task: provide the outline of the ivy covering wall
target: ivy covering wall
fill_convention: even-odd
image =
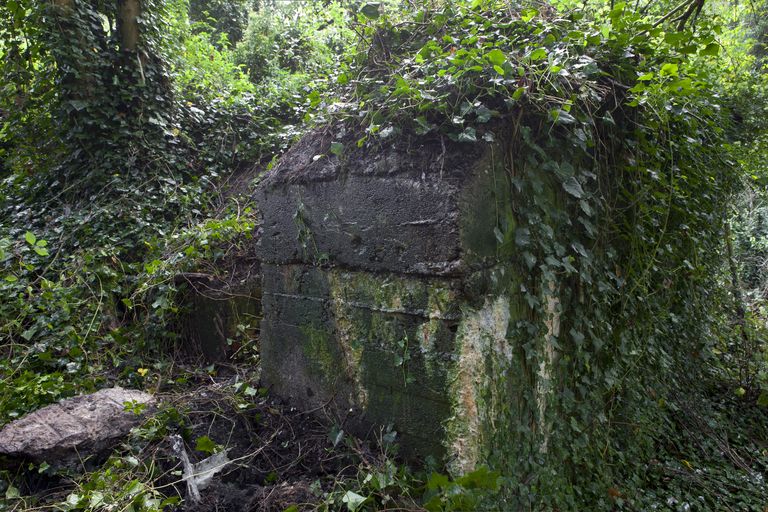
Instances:
[[[503,504],[511,509],[544,508],[564,509],[607,508],[620,499],[626,482],[638,477],[636,461],[653,458],[659,433],[668,427],[671,399],[694,385],[705,371],[715,337],[713,310],[720,301],[717,280],[723,249],[723,211],[740,186],[726,137],[729,115],[720,110],[709,79],[695,60],[719,53],[715,28],[705,25],[671,34],[629,13],[622,2],[604,11],[601,22],[582,19],[578,12],[562,17],[543,8],[510,13],[503,4],[474,3],[415,13],[412,22],[391,23],[371,11],[370,47],[341,77],[358,109],[346,114],[358,131],[353,140],[339,138],[337,151],[353,151],[355,144],[376,152],[378,141],[430,135],[461,143],[502,145],[508,186],[512,192],[511,207],[497,218],[498,256],[513,261],[522,279],[510,275],[506,287],[523,312],[513,315],[508,340],[514,352],[512,366],[502,368],[487,362],[481,407],[491,408],[494,423],[483,427],[485,458],[505,479]],[[517,394],[517,401],[498,401]]]

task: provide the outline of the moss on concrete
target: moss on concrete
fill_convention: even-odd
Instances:
[[[370,176],[347,175],[343,184],[308,180],[295,184],[279,182],[282,191],[263,195],[263,200],[281,199],[266,209],[265,222],[276,231],[263,255],[273,260],[265,264],[264,377],[279,393],[314,409],[330,402],[344,415],[347,427],[366,433],[371,426],[393,424],[406,454],[450,456],[450,466],[458,472],[470,470],[478,463],[515,455],[504,447],[519,437],[520,418],[531,425],[521,390],[535,387],[535,372],[528,368],[521,341],[510,336],[510,325],[530,314],[520,295],[520,271],[511,258],[517,224],[512,213],[510,184],[498,146],[489,146],[487,151],[461,173],[453,173],[445,182],[432,175],[423,183],[421,175],[375,176],[377,187],[385,187],[390,179],[398,182],[397,194],[378,190],[370,195],[391,218],[365,205],[340,204],[328,190],[349,190],[362,194],[372,182]],[[297,208],[293,196],[302,198],[304,222],[326,245],[345,244],[337,253],[329,249],[327,265],[307,261],[276,242],[285,235],[278,212]],[[454,245],[440,249],[440,253],[460,256],[448,266],[421,265],[436,260],[429,247],[435,240]],[[442,226],[453,234],[425,242],[418,234]],[[379,250],[390,236],[396,246],[403,242],[406,230],[413,239],[410,247]],[[400,203],[410,208],[416,218],[404,217]],[[386,225],[374,240],[371,230]],[[323,197],[311,196],[313,189]],[[353,230],[358,236],[345,236]]]

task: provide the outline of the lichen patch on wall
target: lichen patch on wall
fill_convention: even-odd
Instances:
[[[465,311],[457,333],[457,349],[459,353],[458,363],[451,386],[451,393],[453,400],[453,413],[448,422],[448,429],[450,450],[454,457],[451,463],[451,470],[457,473],[472,471],[481,459],[484,427],[491,413],[486,406],[485,402],[498,391],[494,390],[493,375],[488,375],[486,368],[489,358],[494,366],[507,367],[511,365],[512,354],[507,337],[507,333],[510,320],[510,307],[508,298],[503,295],[492,299],[487,299],[481,309],[474,311]]]

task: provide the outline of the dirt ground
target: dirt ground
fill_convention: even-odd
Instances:
[[[165,396],[165,404],[185,412],[186,422],[184,434],[186,449],[193,464],[210,455],[195,450],[194,440],[205,436],[225,450],[232,463],[214,478],[210,486],[201,492],[201,501],[195,505],[186,495],[186,485],[171,474],[179,469],[178,456],[172,450],[170,441],[163,440],[153,447],[155,460],[160,462],[168,476],[158,482],[161,486],[169,480],[178,495],[187,499],[177,510],[187,512],[218,512],[283,511],[293,505],[298,510],[314,510],[322,501],[322,495],[337,479],[354,474],[360,460],[377,456],[368,444],[352,438],[334,447],[329,433],[335,420],[297,410],[271,397],[261,390],[244,401],[232,392],[239,376],[237,372],[224,372],[218,377],[188,393]]]

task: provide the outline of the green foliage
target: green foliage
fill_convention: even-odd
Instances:
[[[768,359],[764,342],[766,332],[765,279],[766,237],[765,214],[766,186],[768,175],[765,159],[768,125],[763,107],[768,97],[768,76],[763,49],[765,32],[762,21],[766,7],[765,2],[756,2],[748,5],[736,6],[721,6],[715,9],[728,23],[722,37],[727,58],[721,60],[716,70],[717,81],[732,109],[735,122],[732,137],[734,141],[734,154],[743,170],[744,191],[727,212],[731,229],[726,235],[732,244],[728,274],[723,280],[728,282],[730,311],[726,318],[731,329],[738,332],[739,336],[731,336],[727,328],[718,347],[718,370],[735,390],[741,392],[744,402],[760,403],[760,397],[768,396]]]
[[[666,431],[670,397],[703,377],[714,346],[719,318],[711,312],[719,303],[723,213],[741,184],[728,141],[728,117],[712,90],[711,61],[719,56],[719,26],[700,18],[695,29],[663,26],[619,3],[598,9],[593,19],[577,12],[549,13],[528,8],[511,18],[502,4],[481,1],[375,16],[362,12],[357,18],[368,41],[338,79],[347,89],[341,100],[352,107],[343,115],[357,130],[357,146],[381,144],[391,137],[443,136],[460,143],[501,143],[514,199],[512,211],[500,216],[497,227],[500,256],[515,260],[524,278],[518,285],[526,311],[509,336],[515,343],[520,404],[498,404],[505,422],[482,432],[492,449],[483,456],[512,483],[495,498],[507,508],[562,509],[636,507],[644,471],[636,462],[654,458],[654,444]],[[559,334],[547,323],[555,313],[560,317]],[[609,490],[621,487],[621,502]],[[542,408],[540,391],[551,397]]]
[[[298,126],[283,128],[286,119],[300,121],[305,111],[281,113],[287,94],[295,94],[306,82],[298,81],[293,91],[278,90],[256,103],[257,90],[238,69],[229,50],[197,26],[189,28],[185,2],[144,1],[139,54],[122,51],[116,33],[114,3],[76,2],[73,11],[56,11],[51,2],[0,2],[0,19],[14,19],[14,24],[0,23],[0,76],[0,292],[4,298],[0,303],[0,423],[4,423],[62,398],[113,384],[156,390],[166,385],[164,360],[179,336],[178,319],[183,310],[179,272],[218,272],[250,242],[256,214],[237,195],[247,193],[247,183],[222,191],[226,179],[286,146],[298,134]],[[113,457],[101,470],[74,479],[77,488],[58,505],[64,510],[159,510],[173,506],[154,485],[160,475],[152,459],[138,451]],[[136,433],[141,442],[163,438],[184,421],[176,411],[164,409]],[[35,500],[20,496],[19,486],[1,487],[11,500],[6,505],[21,509]],[[309,106],[310,102],[290,97],[290,102]],[[181,376],[170,381],[183,386]]]
[[[353,33],[348,27],[348,15],[338,2],[320,3],[311,2],[307,4],[286,3],[267,10],[252,12],[246,33],[234,52],[237,62],[243,65],[254,83],[266,83],[285,73],[291,74],[310,75],[313,80],[320,81],[335,72],[339,61],[352,43]]]
[[[189,101],[201,101],[207,103],[217,100],[230,104],[242,101],[247,94],[254,92],[254,87],[236,64],[231,53],[226,49],[219,49],[210,42],[209,33],[194,33],[187,36],[184,40],[184,51],[176,72],[176,85],[183,98]]]
[[[224,35],[226,43],[235,44],[241,39],[248,22],[248,9],[251,2],[247,0],[189,0],[189,17],[194,22],[203,24],[208,26],[206,31],[220,39]]]
[[[483,503],[489,501],[489,495],[499,492],[500,473],[490,471],[485,467],[480,467],[454,480],[438,473],[432,473],[426,484],[426,491],[424,497],[424,508],[431,512],[439,512],[471,510],[481,510]]]
[[[751,191],[732,223],[740,275],[750,292],[749,325],[751,339],[762,339],[766,317],[764,271],[768,248],[765,213],[766,147],[763,10],[721,9],[725,24],[703,14],[693,26],[657,22],[669,7],[660,1],[637,13],[628,4],[586,4],[578,11],[526,6],[510,13],[508,5],[492,1],[421,3],[286,3],[252,12],[245,27],[245,2],[144,0],[139,54],[120,48],[113,3],[76,1],[73,11],[59,10],[49,2],[8,0],[0,10],[0,104],[0,337],[2,341],[0,413],[3,423],[58,399],[115,382],[148,387],[147,369],[178,336],[180,272],[217,272],[250,244],[257,213],[236,198],[224,200],[217,184],[257,162],[268,162],[314,122],[343,121],[352,129],[329,146],[336,157],[398,137],[448,138],[458,143],[501,145],[515,202],[495,226],[499,256],[515,260],[525,277],[516,287],[526,318],[513,326],[520,404],[499,404],[506,423],[483,433],[495,449],[483,455],[492,466],[465,475],[415,474],[391,461],[361,468],[357,477],[325,495],[327,509],[366,510],[404,505],[436,510],[528,509],[587,510],[707,509],[760,510],[767,462],[760,443],[768,377],[763,350],[744,350],[729,320],[733,299],[723,288],[722,243],[729,204],[743,183],[739,168],[746,170]],[[154,467],[126,454],[85,478],[60,508],[159,510],[170,504],[156,487]],[[184,419],[169,408],[135,433],[144,440],[163,438]],[[709,392],[698,412],[684,408],[680,396],[715,378],[726,384]],[[742,387],[736,376],[745,356],[758,385]],[[560,332],[552,336],[544,321],[554,308],[563,318]],[[237,392],[243,409],[259,388],[246,385]],[[211,438],[198,437],[197,449],[209,453],[217,449]],[[539,409],[537,389],[549,390],[555,399]],[[404,362],[413,348],[400,341]],[[18,488],[9,487],[5,495],[17,501]],[[547,347],[553,347],[559,357],[547,361]],[[539,372],[550,364],[552,379]],[[704,441],[691,433],[707,431]]]
[[[401,507],[405,509],[424,510],[431,512],[451,512],[489,510],[493,509],[493,495],[499,491],[502,479],[499,474],[483,466],[456,478],[431,470],[413,472],[408,466],[396,463],[385,451],[373,464],[369,463],[361,464],[355,477],[337,481],[333,489],[325,495],[322,510],[346,510],[350,512],[369,510],[384,510]]]
[[[48,2],[3,3],[0,11],[16,23],[2,26],[4,59],[0,67],[4,85],[0,99],[2,113],[0,221],[0,332],[4,392],[0,398],[0,411],[4,422],[63,397],[107,385],[117,372],[129,384],[138,384],[134,370],[145,356],[174,340],[173,322],[179,311],[173,274],[208,259],[216,262],[233,240],[252,228],[249,211],[221,209],[221,218],[206,220],[204,212],[217,211],[214,182],[246,161],[253,162],[290,138],[270,133],[279,121],[237,101],[219,99],[222,92],[245,93],[252,87],[234,68],[197,67],[192,75],[168,75],[181,61],[206,60],[194,53],[214,51],[221,64],[229,57],[186,31],[186,12],[174,3],[144,2],[142,37],[140,58],[122,51],[115,35],[113,6],[76,2],[75,9],[58,11]],[[163,272],[147,272],[145,262],[164,260]],[[45,28],[48,16],[59,20],[61,32]]]
[[[58,505],[58,510],[92,512],[115,509],[130,510],[137,512],[159,512],[179,503],[178,497],[165,498],[158,490],[153,487],[154,467],[144,465],[135,455],[125,457],[112,457],[98,470],[88,475],[78,487],[76,491],[69,494],[64,501]]]
[[[195,442],[195,450],[197,450],[209,454],[215,453],[217,447],[216,443],[207,436],[202,436],[197,438]]]

